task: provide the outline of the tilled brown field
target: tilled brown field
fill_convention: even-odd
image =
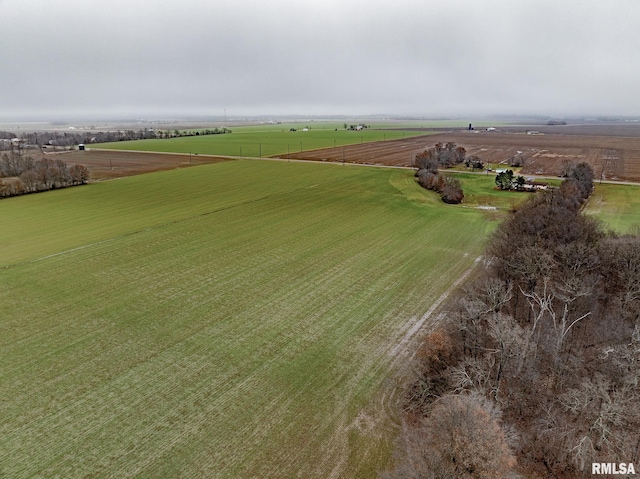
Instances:
[[[41,155],[49,158],[53,158],[62,160],[69,164],[82,164],[89,169],[92,180],[98,180],[122,177],[189,166],[227,161],[225,158],[199,155],[164,153],[130,152],[130,151],[87,150]]]
[[[435,143],[437,135],[427,135],[403,139],[352,145],[342,147],[330,148],[291,153],[290,158],[295,159],[352,163],[395,166],[412,166],[413,158],[417,152],[422,151]],[[286,159],[286,154],[277,156]]]
[[[401,166],[411,166],[415,154],[439,142],[444,143],[452,141],[466,149],[468,155],[478,155],[484,162],[501,163],[518,154],[525,158],[524,174],[559,175],[567,159],[574,163],[585,161],[593,166],[597,178],[615,180],[640,181],[640,127],[627,127],[619,129],[609,126],[600,128],[590,125],[581,131],[579,126],[563,128],[552,127],[538,130],[542,134],[526,134],[526,128],[512,128],[490,132],[485,131],[471,132],[456,130],[405,139],[310,151],[292,154],[291,158],[310,160]]]

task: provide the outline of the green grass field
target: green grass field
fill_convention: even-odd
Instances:
[[[6,226],[0,233],[0,418],[0,478],[54,477],[218,477],[222,478],[275,477],[373,477],[389,460],[392,431],[386,408],[393,400],[394,349],[415,322],[481,252],[487,232],[495,226],[480,209],[446,206],[415,184],[410,171],[344,166],[245,160],[157,173],[0,201],[0,216]]]
[[[509,191],[502,191],[495,189],[495,174],[491,173],[487,174],[459,173],[452,173],[461,181],[465,197],[463,202],[466,207],[481,207],[488,206],[493,207],[499,210],[508,210],[513,206],[529,197],[528,193]]]
[[[279,155],[285,157],[289,153],[369,142],[382,141],[414,136],[424,135],[424,132],[393,130],[365,129],[361,131],[345,131],[340,124],[309,124],[309,131],[301,131],[306,124],[289,124],[250,126],[233,128],[231,134],[196,136],[154,140],[140,140],[90,145],[94,148],[145,151],[158,151],[176,153],[193,153],[215,155],[249,157],[264,157]],[[288,131],[291,128],[297,128],[295,132]]]
[[[586,214],[593,214],[600,218],[609,228],[620,233],[629,233],[632,229],[636,229],[640,228],[640,186],[605,184],[596,184],[595,190],[588,203],[586,209]]]

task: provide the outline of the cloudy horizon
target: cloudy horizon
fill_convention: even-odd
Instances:
[[[0,0],[2,54],[0,118],[113,117],[315,115],[475,116],[490,115],[541,115],[556,116],[603,115],[640,116],[640,100],[635,89],[640,80],[640,65],[635,61],[636,21],[640,16],[640,3],[630,0],[606,2],[566,0],[562,2],[501,0],[488,3],[468,0],[436,1],[399,0],[391,4],[378,1],[266,2],[239,0],[163,2],[114,0],[108,3],[93,1]]]

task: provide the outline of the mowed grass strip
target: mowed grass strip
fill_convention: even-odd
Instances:
[[[321,125],[313,126],[307,131],[302,131],[302,126],[296,125],[297,132],[289,131],[289,126],[278,125],[266,128],[246,127],[233,128],[232,133],[228,134],[183,137],[164,139],[137,140],[89,145],[90,147],[117,150],[125,150],[204,154],[213,155],[251,157],[266,157],[278,155],[284,158],[289,154],[293,157],[296,152],[349,145],[353,144],[398,139],[406,137],[425,135],[425,132],[413,131],[366,129],[359,131],[351,131],[329,125],[329,128]]]
[[[2,312],[0,319],[0,476],[13,477],[371,477],[389,458],[389,435],[383,411],[364,420],[361,413],[382,402],[394,358],[389,354],[411,324],[474,261],[492,224],[479,211],[417,200],[433,193],[410,188],[411,171],[273,162],[239,161],[148,175],[0,202],[0,215],[12,215],[23,235],[3,229],[0,239],[29,247],[3,249],[0,289]]]

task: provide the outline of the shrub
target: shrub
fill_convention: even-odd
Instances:
[[[441,192],[442,196],[442,200],[446,203],[451,204],[458,204],[462,202],[464,195],[461,185],[458,179],[448,176],[445,181],[445,185]]]

